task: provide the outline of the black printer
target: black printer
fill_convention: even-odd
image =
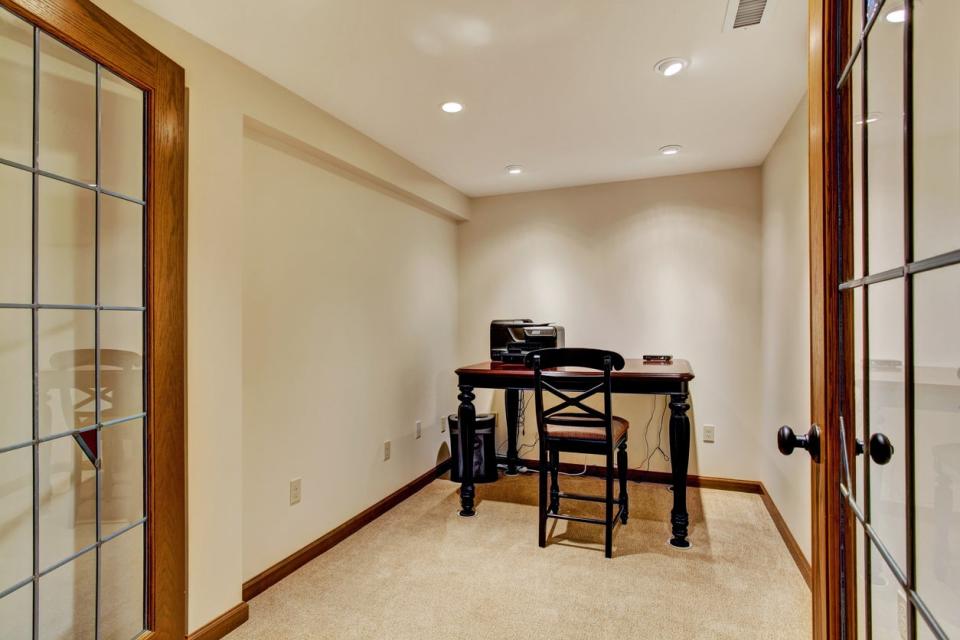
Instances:
[[[505,363],[522,364],[526,355],[533,351],[546,348],[556,348],[564,346],[564,327],[551,323],[540,323],[527,319],[491,320],[490,331],[490,346],[491,360]]]

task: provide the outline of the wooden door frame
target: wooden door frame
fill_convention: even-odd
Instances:
[[[837,84],[850,51],[850,3],[845,0],[809,0],[808,88],[809,92],[809,146],[811,342],[811,421],[821,428],[820,462],[811,462],[812,530],[812,597],[813,637],[817,640],[841,639],[843,625],[849,637],[856,637],[856,584],[851,580],[841,583],[841,566],[845,563],[846,576],[856,576],[855,533],[853,518],[839,490],[842,466],[839,424],[842,415],[853,416],[849,404],[853,396],[853,376],[843,374],[853,370],[852,349],[841,350],[841,343],[852,344],[852,293],[839,291],[839,283],[850,278],[853,270],[851,253],[840,249],[852,247],[851,226],[847,218],[840,225],[840,216],[851,217],[851,190],[842,186],[850,184],[851,166],[849,151],[850,95],[838,96]],[[854,428],[846,428],[847,451],[853,451]],[[845,525],[840,525],[843,512]]]
[[[154,640],[181,640],[186,636],[185,371],[185,88],[183,69],[88,0],[0,0],[0,5],[81,52],[145,91],[146,199],[147,222],[145,243],[147,328],[145,338],[148,389],[145,398],[149,421],[147,459],[146,549],[147,585],[146,615],[148,632],[145,637]]]

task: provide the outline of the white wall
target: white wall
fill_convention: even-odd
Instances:
[[[805,554],[810,558],[811,504],[809,476],[810,458],[805,455],[782,456],[776,446],[775,431],[780,425],[788,424],[798,433],[805,433],[810,425],[810,369],[808,160],[807,101],[805,96],[795,110],[762,166],[762,328],[761,332],[762,354],[761,420],[758,426],[758,479],[763,482]]]
[[[243,146],[244,183],[242,295],[243,341],[243,578],[247,580],[350,518],[436,464],[443,440],[438,417],[456,405],[453,369],[456,353],[456,224],[384,193],[366,180],[332,166],[309,149],[280,140],[272,133],[251,125]],[[292,508],[288,503],[288,481],[302,477],[302,502]],[[391,460],[383,462],[383,441],[391,440]],[[415,421],[422,421],[422,439],[416,440]]]
[[[693,438],[690,472],[704,475],[754,479],[760,404],[760,286],[761,224],[760,170],[751,168],[474,199],[471,221],[460,226],[460,332],[461,360],[478,361],[488,358],[488,326],[491,318],[527,317],[542,321],[555,321],[565,326],[567,345],[611,348],[630,358],[649,353],[667,353],[690,360],[697,378],[691,385]],[[664,399],[618,395],[614,409],[632,422],[629,450],[631,466],[638,467],[655,446]],[[502,396],[478,393],[478,409],[502,412]],[[716,444],[699,442],[703,424],[716,424]],[[650,459],[650,469],[669,470],[669,465],[658,454]],[[532,442],[537,430],[528,428],[524,442]],[[669,451],[665,416],[663,448]]]
[[[243,468],[243,314],[244,198],[245,118],[255,119],[310,147],[332,164],[362,177],[381,189],[446,217],[466,219],[469,203],[464,196],[407,161],[242,64],[128,0],[96,0],[101,7],[185,68],[188,93],[188,344],[187,348],[188,498],[188,627],[193,630],[240,603],[243,578]],[[365,500],[357,503],[355,513],[384,496],[382,490],[398,477],[392,477],[366,487]],[[410,406],[428,406],[429,399],[409,397]],[[284,484],[289,478],[285,468],[275,470]],[[409,416],[414,410],[404,408],[398,415]],[[435,444],[424,439],[422,447],[430,449]],[[375,387],[388,388],[386,380]]]

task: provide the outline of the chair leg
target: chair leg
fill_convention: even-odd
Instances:
[[[606,476],[606,494],[605,505],[606,509],[605,526],[605,558],[612,558],[612,535],[614,523],[613,510],[614,501],[613,486],[614,474],[613,463],[613,456],[612,451],[608,451],[607,455]]]
[[[553,446],[550,450],[551,461],[550,459],[551,486],[550,493],[550,511],[555,514],[559,513],[559,488],[558,479],[559,463],[559,449]]]
[[[546,547],[547,480],[547,458],[546,445],[541,441],[540,448],[539,483],[538,530],[538,543],[541,548]]]
[[[629,500],[627,486],[627,475],[628,465],[626,445],[627,446],[626,440],[618,447],[617,464],[619,476],[619,491],[620,493],[619,502],[622,507],[621,515],[620,519],[622,524],[626,524],[628,520],[629,504]]]

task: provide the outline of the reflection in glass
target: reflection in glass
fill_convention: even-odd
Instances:
[[[96,66],[92,61],[45,34],[40,34],[39,141],[39,167],[48,172],[90,184],[96,183]]]
[[[905,477],[905,425],[904,406],[905,388],[903,367],[904,349],[904,301],[902,280],[898,279],[868,286],[869,339],[869,409],[870,433],[884,433],[894,445],[895,453],[887,465],[870,464],[870,488],[871,522],[900,566],[906,566]]]
[[[144,560],[143,554],[144,542],[144,526],[139,526],[105,543],[102,548],[101,567],[101,639],[106,640],[130,640],[143,630]]]
[[[28,166],[32,166],[33,96],[33,29],[29,24],[0,8],[0,86],[4,87],[0,95],[0,157]]]
[[[915,415],[915,468],[917,589],[934,615],[950,637],[960,637],[960,542],[960,334],[960,265],[916,274],[914,281]]]
[[[885,20],[878,20],[869,35],[867,45],[867,113],[873,115],[861,126],[867,127],[868,143],[866,166],[868,189],[869,273],[877,273],[903,264],[903,218],[904,204],[903,175],[903,53],[902,24],[891,23]]]
[[[104,189],[132,197],[143,198],[143,111],[144,99],[142,91],[104,69],[101,73],[101,182]]]
[[[93,304],[95,300],[96,195],[93,191],[52,179],[40,177],[39,182],[38,236],[39,264],[39,302],[47,304]]]
[[[29,172],[0,164],[0,230],[0,302],[15,303],[31,303],[32,269],[32,176]]]
[[[960,1],[937,0],[924,2],[915,2],[913,19],[914,29],[914,99],[913,106],[915,259],[921,259],[956,249],[960,246],[960,124]]]
[[[43,309],[38,312],[39,320],[39,368],[40,402],[39,431],[41,437],[94,425],[96,421],[95,408],[95,320],[93,310],[63,310]]]
[[[857,597],[857,635],[858,639],[863,639],[867,638],[866,629],[866,605],[867,599],[866,562],[866,558],[868,539],[864,531],[863,527],[858,524],[856,527],[856,536],[857,540],[856,555],[857,579],[856,585]]]
[[[143,369],[142,365],[143,343],[143,312],[135,311],[101,311],[101,374],[102,396],[101,416],[103,421],[115,420],[137,414],[143,411]]]
[[[94,637],[96,600],[96,554],[91,550],[67,564],[40,578],[39,583],[39,639],[44,640],[90,639]]]
[[[101,195],[100,242],[100,291],[102,304],[116,306],[143,306],[143,206],[106,195]]]
[[[862,252],[863,206],[863,166],[864,162],[862,145],[864,132],[873,122],[866,122],[872,118],[862,116],[862,58],[858,58],[852,69],[848,83],[851,94],[851,111],[853,122],[851,129],[852,138],[851,143],[852,182],[850,188],[850,195],[852,203],[853,259],[853,278],[858,278],[864,276],[864,269]]]
[[[871,600],[872,636],[874,640],[900,640],[907,637],[907,600],[904,592],[879,553],[874,549],[871,554]]]
[[[28,441],[32,436],[32,320],[30,310],[18,309],[0,309],[0,406],[4,407],[0,415],[0,447],[8,446]]]
[[[70,556],[96,541],[95,521],[96,517],[96,477],[94,465],[72,437],[63,437],[39,445],[39,536],[40,566],[42,570]]]
[[[101,479],[101,536],[107,536],[144,517],[143,450],[143,421],[138,419],[132,421],[116,424],[103,428],[101,432],[101,454],[102,458]]]
[[[0,527],[0,593],[32,575],[33,521],[32,447],[26,447],[0,454],[0,523],[4,523]]]
[[[853,303],[853,338],[854,414],[853,427],[856,440],[864,441],[865,430],[863,364],[863,344],[864,288],[855,288],[846,300]],[[866,565],[867,539],[862,526],[857,525],[855,558],[857,571],[857,638],[866,639]],[[854,481],[856,502],[864,512],[866,503],[865,494],[865,473],[867,456],[855,456],[853,451],[848,451],[848,456],[852,456],[853,460],[851,470],[855,475]],[[851,421],[844,421],[848,426]]]
[[[864,397],[863,370],[863,317],[864,313],[863,298],[864,287],[853,289],[853,295],[846,299],[853,301],[853,329],[854,337],[853,341],[854,357],[853,361],[854,391],[854,410],[855,418],[853,422],[854,437],[862,442],[866,442],[866,427]],[[854,452],[848,451],[848,456],[852,455],[855,461],[850,471],[855,474],[854,482],[856,502],[866,513],[864,496],[865,486],[865,456],[855,456]],[[846,429],[851,428],[845,424]]]
[[[31,584],[27,584],[16,591],[0,599],[0,638],[31,638],[32,622],[33,588]]]

